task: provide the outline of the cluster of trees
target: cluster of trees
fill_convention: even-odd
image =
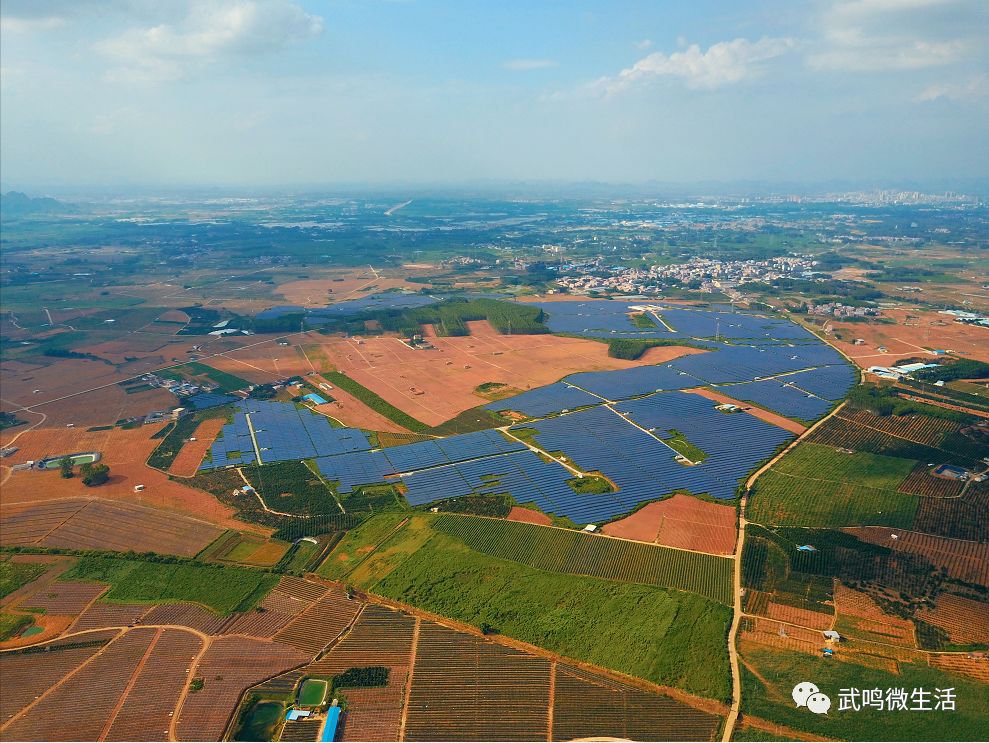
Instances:
[[[84,485],[92,487],[98,486],[106,483],[109,479],[110,467],[104,463],[91,463],[87,462],[80,465],[80,474]],[[71,457],[66,456],[59,461],[59,466],[61,477],[68,479],[74,477],[74,464]]]

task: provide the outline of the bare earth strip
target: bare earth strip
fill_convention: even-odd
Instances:
[[[705,388],[686,389],[684,392],[698,395],[722,404],[731,404],[743,409],[747,413],[766,422],[799,435],[806,431],[807,427],[797,422],[783,416],[764,409],[747,402],[737,400],[721,393]]]

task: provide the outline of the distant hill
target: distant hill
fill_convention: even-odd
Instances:
[[[4,218],[12,218],[24,215],[35,214],[70,212],[74,210],[71,205],[49,197],[30,197],[24,193],[10,190],[7,194],[0,194],[0,214]]]

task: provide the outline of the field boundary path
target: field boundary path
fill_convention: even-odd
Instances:
[[[722,743],[731,741],[737,722],[741,705],[742,690],[740,666],[737,645],[737,638],[741,622],[744,616],[742,606],[743,593],[742,580],[742,557],[747,523],[745,513],[748,498],[757,479],[819,427],[845,407],[846,403],[842,402],[829,413],[807,429],[767,463],[749,477],[745,485],[745,491],[740,500],[739,507],[738,533],[734,558],[734,608],[732,621],[728,637],[728,649],[732,680],[732,700],[722,736]]]

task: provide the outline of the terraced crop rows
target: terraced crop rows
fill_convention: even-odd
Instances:
[[[288,645],[236,637],[216,638],[197,666],[196,675],[204,679],[204,686],[198,693],[188,695],[181,711],[178,727],[178,739],[189,741],[221,741],[231,714],[244,690],[264,680],[305,662],[310,656]]]
[[[560,741],[594,737],[641,740],[688,741],[713,740],[721,719],[716,715],[695,709],[671,698],[649,693],[630,686],[602,678],[573,668],[558,665],[556,672],[552,739]]]
[[[165,630],[161,634],[154,648],[107,733],[105,740],[114,741],[168,741],[169,726],[180,695],[186,685],[188,671],[196,654],[201,649],[202,641],[196,636],[182,630]]]
[[[716,556],[549,528],[531,524],[449,515],[443,515],[434,522],[435,529],[458,539],[472,549],[493,556],[515,561],[540,569],[672,588],[692,592],[726,604],[730,603],[732,564],[729,560]]]
[[[151,629],[129,631],[111,644],[105,651],[45,698],[44,703],[35,707],[4,730],[4,739],[28,741],[97,740],[117,703],[126,688],[137,665],[155,638],[158,631]]]
[[[287,625],[274,636],[275,640],[292,646],[310,655],[317,653],[338,636],[353,620],[361,606],[360,602],[348,599],[345,593],[337,588],[326,592],[321,599]]]
[[[486,642],[478,638],[424,621],[421,626],[409,705],[405,740],[424,741],[546,740],[550,677],[550,663],[545,659]]]

